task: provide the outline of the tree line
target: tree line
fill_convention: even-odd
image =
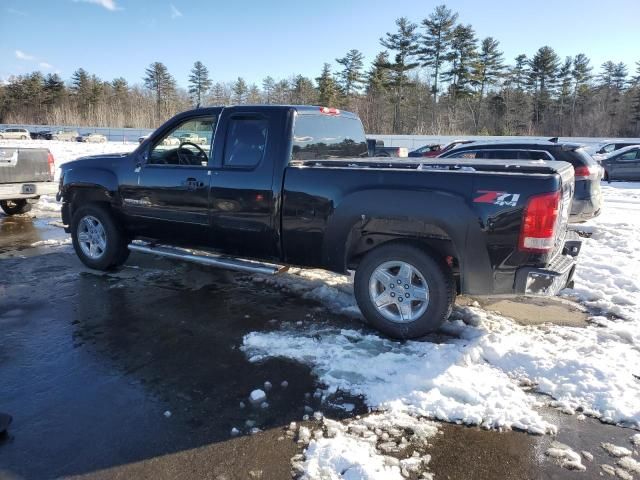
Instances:
[[[200,60],[195,62],[189,76],[187,89],[180,88],[163,63],[155,61],[145,69],[141,84],[130,85],[122,76],[107,82],[79,67],[66,84],[57,74],[34,73],[12,77],[0,87],[0,123],[60,124],[123,127],[154,128],[171,115],[194,106],[241,104],[315,104],[351,110],[360,115],[367,132],[386,134],[454,135],[458,134],[580,136],[640,136],[640,61],[631,69],[627,64],[608,61],[596,69],[584,52],[562,58],[549,46],[542,46],[530,56],[522,53],[509,62],[504,57],[498,40],[492,37],[478,38],[472,25],[458,22],[458,14],[441,4],[417,24],[404,17],[395,20],[395,29],[380,38],[381,50],[368,67],[360,50],[351,49],[333,63],[324,63],[316,79],[297,74],[285,79],[264,78],[260,85],[247,83],[242,77],[230,82],[213,81],[208,69]]]

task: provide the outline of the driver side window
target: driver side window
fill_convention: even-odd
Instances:
[[[217,118],[210,116],[189,119],[181,123],[157,141],[151,149],[146,163],[153,165],[198,166],[206,166],[209,160]]]

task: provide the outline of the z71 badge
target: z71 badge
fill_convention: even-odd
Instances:
[[[520,195],[519,193],[509,193],[507,192],[495,191],[480,190],[476,193],[480,195],[474,198],[474,203],[485,203],[492,204],[500,206],[510,206],[512,207],[517,205]]]

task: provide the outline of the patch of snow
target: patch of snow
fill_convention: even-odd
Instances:
[[[71,244],[71,238],[65,238],[63,239],[49,239],[35,242],[30,245],[31,247],[50,246],[58,246]]]
[[[611,443],[602,443],[601,446],[608,454],[614,457],[622,457],[629,456],[633,453],[630,450],[624,447],[618,446]]]
[[[234,426],[231,430],[230,435],[233,437],[238,436],[240,433],[240,431],[236,428]]]
[[[303,461],[296,459],[301,465],[307,480],[331,479],[399,480],[414,474],[423,474],[421,478],[428,478],[429,474],[427,470],[431,457],[427,454],[421,455],[417,450],[426,446],[426,441],[439,431],[434,423],[402,414],[376,413],[345,424],[325,418],[322,420],[325,433],[317,429],[312,437],[307,427],[301,427],[298,436],[301,443],[308,445],[303,457]],[[384,430],[390,440],[382,443],[378,443],[379,436]],[[403,428],[411,429],[413,433],[408,435]],[[395,456],[387,455],[392,452]]]
[[[640,474],[640,463],[629,456],[625,456],[616,462],[618,466],[629,472],[633,473]]]
[[[556,441],[554,441],[546,451],[545,454],[559,462],[560,466],[572,470],[584,471],[586,468],[581,462],[581,456],[566,445]]]
[[[163,413],[163,414],[165,418],[170,418],[172,415],[171,411],[168,410]]]
[[[594,460],[593,454],[587,451],[581,451],[581,453],[582,457],[583,457],[590,462]]]
[[[633,435],[630,439],[631,443],[635,446],[640,446],[640,433]]]
[[[254,389],[250,394],[249,398],[250,402],[254,405],[259,405],[265,401],[267,397],[266,398],[266,394],[263,390],[259,389]]]

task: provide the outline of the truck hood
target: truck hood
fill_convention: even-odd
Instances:
[[[104,154],[81,157],[75,160],[62,164],[61,167],[63,170],[81,167],[102,167],[112,165],[120,162],[131,154],[127,153],[114,153],[112,154]]]

